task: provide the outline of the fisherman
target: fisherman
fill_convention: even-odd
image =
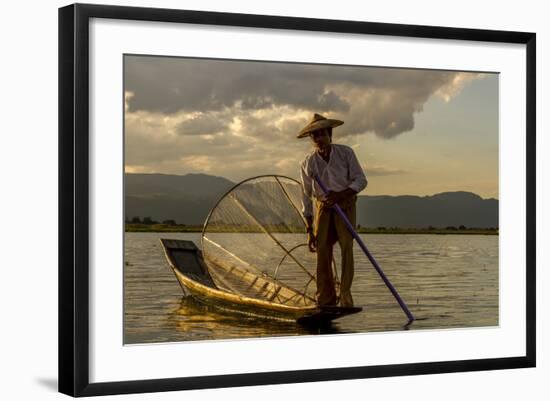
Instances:
[[[303,160],[300,172],[303,189],[302,204],[302,212],[307,223],[308,245],[310,252],[317,252],[317,301],[320,306],[336,306],[338,302],[332,269],[333,247],[338,240],[341,250],[341,278],[339,304],[343,307],[353,307],[351,288],[354,272],[353,247],[353,237],[342,219],[332,207],[335,203],[340,206],[354,227],[356,223],[356,206],[357,194],[367,186],[367,179],[352,148],[344,145],[332,143],[332,129],[343,124],[340,120],[328,119],[319,114],[315,113],[311,122],[299,132],[297,138],[310,137],[314,148]],[[329,191],[327,196],[314,179],[317,174]],[[316,205],[315,224],[313,224],[313,206],[312,197]]]

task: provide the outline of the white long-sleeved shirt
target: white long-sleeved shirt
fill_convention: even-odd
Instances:
[[[300,172],[303,190],[302,195],[302,212],[305,217],[309,216],[313,216],[312,203],[312,197],[322,201],[325,197],[323,191],[315,181],[314,177],[317,173],[328,190],[338,192],[350,188],[357,192],[361,191],[367,186],[368,182],[366,177],[352,148],[345,145],[337,144],[331,144],[331,150],[328,164],[315,150],[309,153],[302,162]]]

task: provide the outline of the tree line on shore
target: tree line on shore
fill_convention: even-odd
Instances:
[[[133,216],[135,217],[125,219],[126,231],[162,231],[165,229],[172,231],[180,228],[186,231],[189,230],[201,228],[203,225],[196,225],[178,224],[175,220],[171,219],[160,221],[153,220],[149,215],[142,218],[139,216]],[[402,227],[388,227],[384,226],[372,227],[363,227],[358,224],[356,228],[358,232],[386,232],[421,231],[475,231],[498,232],[498,227],[467,227],[464,225],[440,227],[435,227],[431,225],[427,227],[416,227],[412,228]]]
[[[143,219],[142,220],[139,216],[135,216],[130,219],[127,216],[124,223],[129,224],[135,224],[154,225],[158,224],[171,225],[178,225],[175,220],[172,219],[164,220],[161,222],[154,220],[149,216],[143,217]]]

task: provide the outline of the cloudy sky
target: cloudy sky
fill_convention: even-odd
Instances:
[[[235,182],[260,174],[280,174],[298,178],[300,162],[312,147],[309,139],[296,139],[296,135],[311,119],[314,112],[345,121],[344,125],[334,129],[333,142],[353,147],[368,177],[369,184],[363,195],[429,195],[440,192],[462,190],[474,192],[485,198],[498,198],[498,74],[492,74],[354,66],[344,66],[139,56],[125,56],[125,148],[126,172],[179,174],[202,173],[225,177]]]

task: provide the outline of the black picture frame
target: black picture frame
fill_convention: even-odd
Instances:
[[[87,396],[274,384],[457,372],[534,367],[536,362],[536,297],[535,248],[536,222],[535,185],[536,55],[536,33],[409,25],[228,13],[80,4],[74,4],[59,9],[59,282],[59,391],[72,396]],[[151,21],[246,27],[394,36],[523,44],[526,48],[526,199],[526,333],[525,356],[514,357],[389,365],[255,373],[114,382],[90,383],[89,378],[89,193],[89,97],[89,23],[91,18]]]

